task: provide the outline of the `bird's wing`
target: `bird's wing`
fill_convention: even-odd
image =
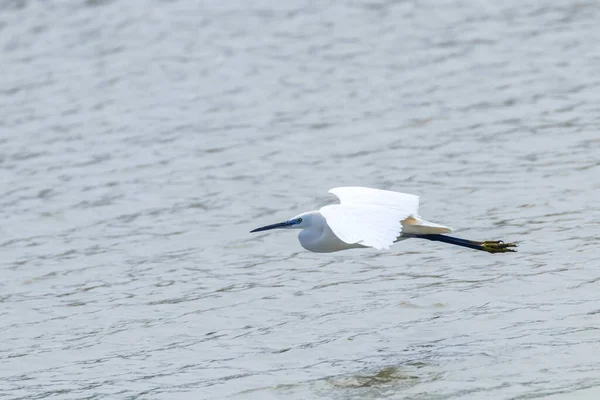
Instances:
[[[326,220],[329,227],[338,238],[344,242],[350,244],[358,244],[379,249],[389,248],[397,239],[400,236],[402,229],[401,221],[411,215],[403,211],[379,206],[369,206],[353,204],[341,204],[321,207],[320,212]]]
[[[342,205],[353,205],[376,206],[393,209],[404,212],[408,215],[418,216],[419,201],[419,197],[415,195],[383,190],[361,187],[337,187],[328,191],[339,198]]]

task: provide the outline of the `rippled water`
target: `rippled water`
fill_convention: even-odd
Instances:
[[[278,399],[522,399],[549,396],[553,399],[594,399],[600,396],[600,327],[598,232],[600,221],[600,51],[599,2],[473,1],[225,1],[35,1],[0,2],[0,265],[0,398]],[[455,227],[462,238],[518,240],[519,253],[494,255],[418,240],[403,241],[390,251],[360,250],[321,255],[302,251],[293,232],[248,235],[249,230],[335,201],[326,190],[339,185],[362,185],[421,194],[423,217]]]

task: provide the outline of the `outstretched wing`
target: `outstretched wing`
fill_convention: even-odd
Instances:
[[[401,221],[410,215],[399,210],[377,206],[373,206],[349,204],[341,204],[321,207],[320,212],[326,220],[329,227],[338,238],[344,242],[350,244],[359,244],[380,249],[388,248],[395,242],[402,232],[402,226]]]
[[[333,233],[341,240],[350,244],[359,244],[380,249],[387,248],[391,246],[401,234],[402,230],[401,221],[411,216],[418,217],[419,197],[414,195],[383,190],[360,187],[338,187],[329,191],[340,199],[341,204],[326,206],[320,209]]]
[[[409,215],[418,215],[419,201],[419,197],[415,195],[383,190],[361,187],[338,187],[328,191],[339,198],[342,205],[356,205],[379,206],[405,212]]]

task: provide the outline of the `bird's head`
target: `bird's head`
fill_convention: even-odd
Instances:
[[[281,222],[269,225],[254,229],[249,233],[259,232],[274,229],[304,229],[310,226],[313,218],[313,213],[307,212],[298,215],[286,221]]]

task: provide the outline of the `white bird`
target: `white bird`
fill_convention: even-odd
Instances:
[[[513,243],[505,243],[501,241],[474,241],[443,235],[452,231],[450,227],[426,221],[418,215],[419,197],[415,195],[362,187],[338,187],[328,191],[340,199],[341,204],[327,205],[316,211],[311,211],[300,214],[286,221],[254,229],[250,233],[276,229],[302,229],[298,236],[301,246],[311,252],[327,253],[356,248],[372,247],[378,249],[386,249],[396,242],[410,238],[419,238],[443,242],[491,253],[514,252],[511,248],[517,246]]]

